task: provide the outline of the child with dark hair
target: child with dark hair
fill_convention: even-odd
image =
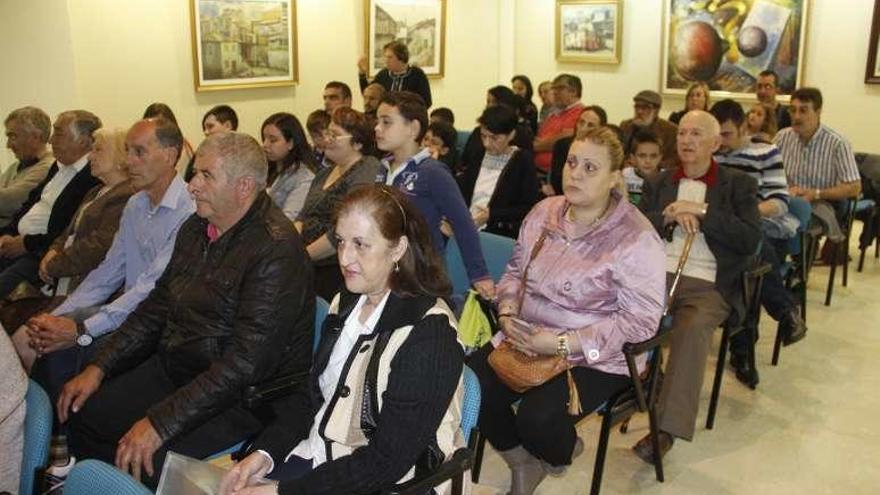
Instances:
[[[446,107],[439,107],[430,112],[429,118],[431,123],[438,122],[444,122],[450,126],[454,127],[455,119],[454,112],[453,114],[452,110]]]
[[[630,159],[631,166],[626,167],[623,171],[623,175],[626,188],[630,200],[634,205],[640,202],[644,180],[652,178],[658,172],[662,158],[662,140],[654,133],[650,131],[638,131],[632,139],[632,155]]]
[[[458,154],[456,149],[457,139],[457,131],[450,125],[444,122],[433,122],[429,125],[421,144],[423,148],[428,148],[433,158],[440,161],[448,166],[451,172],[455,170],[458,164]]]

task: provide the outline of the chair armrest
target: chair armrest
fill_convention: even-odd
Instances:
[[[309,372],[300,372],[273,378],[264,382],[246,387],[243,393],[242,401],[245,408],[251,410],[264,403],[273,401],[277,399],[291,394],[298,387],[309,380]]]
[[[396,485],[384,493],[388,495],[421,495],[427,492],[433,488],[460,475],[472,468],[473,462],[473,451],[468,448],[460,448],[447,460],[442,463],[435,471],[424,477],[420,478],[415,478],[406,482]]]

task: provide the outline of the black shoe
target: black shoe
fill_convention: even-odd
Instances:
[[[759,375],[757,370],[749,366],[747,355],[739,353],[732,352],[730,362],[735,371],[736,378],[742,383],[752,389],[755,389],[759,382]]]
[[[783,336],[783,344],[787,346],[802,340],[805,336],[807,329],[806,325],[801,316],[800,307],[794,306],[787,312],[779,323],[780,330]]]

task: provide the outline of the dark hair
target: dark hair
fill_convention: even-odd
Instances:
[[[497,105],[495,106],[486,108],[478,119],[478,123],[494,134],[508,134],[516,129],[518,123],[518,119],[514,110],[505,105]]]
[[[599,117],[600,121],[600,125],[605,126],[608,122],[607,113],[602,106],[595,105],[591,105],[583,108],[581,114],[587,111],[590,111],[594,113]]]
[[[343,99],[352,99],[352,93],[350,87],[346,83],[339,81],[330,81],[325,85],[325,89],[339,89],[342,93]]]
[[[145,110],[142,117],[144,119],[155,118],[160,116],[177,124],[177,120],[173,112],[169,106],[163,103],[155,102],[149,105]]]
[[[274,166],[278,175],[289,167],[304,163],[310,170],[315,170],[314,155],[305,135],[303,128],[299,121],[293,114],[283,112],[270,115],[263,123],[261,127],[261,138],[262,132],[268,125],[272,125],[279,129],[286,141],[293,143],[293,148],[282,161],[282,163],[278,163],[270,164],[270,168]]]
[[[333,113],[332,118],[332,122],[341,127],[352,136],[352,144],[357,143],[361,145],[361,153],[365,155],[371,155],[375,154],[376,144],[375,140],[374,127],[366,116],[360,112],[348,107],[339,107]]]
[[[330,114],[326,111],[321,109],[311,112],[307,118],[306,127],[309,133],[320,133],[327,129],[332,119]]]
[[[450,151],[455,149],[457,141],[457,131],[450,125],[445,122],[438,121],[429,124],[428,129],[432,134],[434,136],[440,138],[444,145],[450,149]]]
[[[720,125],[730,121],[738,128],[742,126],[746,119],[746,115],[741,105],[732,99],[728,98],[717,102],[712,105],[710,112],[716,119]]]
[[[231,127],[231,130],[236,131],[238,127],[238,118],[236,112],[229,105],[217,105],[204,114],[202,121],[202,128],[204,131],[205,123],[208,117],[213,116],[219,123],[230,123]]]
[[[501,85],[490,88],[487,93],[493,96],[497,104],[506,105],[518,112],[523,103],[523,99],[515,94],[511,88]]]
[[[774,81],[774,86],[778,86],[778,77],[777,73],[772,70],[767,69],[769,70],[764,70],[759,73],[757,77],[772,77]]]
[[[183,145],[183,136],[176,122],[162,116],[158,116],[149,119],[154,125],[154,132],[157,140],[161,146],[166,148],[170,147],[176,149],[176,154],[175,163],[179,160]]]
[[[388,43],[383,46],[383,52],[386,50],[391,50],[394,54],[401,62],[405,63],[409,63],[409,55],[410,57],[408,46],[403,41],[395,40]]]
[[[652,143],[657,145],[662,151],[662,139],[657,134],[650,130],[646,129],[639,129],[633,136],[631,142],[631,147],[633,154],[639,144]]]
[[[532,83],[528,77],[524,75],[515,75],[511,80],[511,84],[516,81],[520,81],[526,87],[526,91],[525,100],[531,101],[534,95]]]
[[[430,112],[430,118],[436,117],[442,120],[452,126],[454,126],[455,120],[454,114],[450,108],[444,107],[439,107]]]
[[[445,270],[442,258],[433,247],[428,227],[422,215],[403,194],[396,189],[385,185],[373,184],[353,188],[338,206],[334,218],[334,226],[338,219],[352,211],[368,212],[376,224],[381,235],[390,242],[394,242],[405,235],[409,242],[408,247],[398,263],[399,269],[391,272],[388,282],[391,292],[400,297],[412,297],[422,295],[445,297],[451,293],[451,284]]]
[[[574,90],[577,97],[582,97],[582,84],[581,79],[577,76],[570,74],[564,73],[557,76],[553,81],[554,84],[562,83],[570,87]]]
[[[822,93],[818,88],[810,87],[802,87],[794,91],[791,96],[791,99],[800,101],[804,103],[812,103],[814,111],[818,111],[822,109],[823,101]]]
[[[415,141],[419,144],[427,131],[429,120],[425,103],[421,96],[415,93],[408,91],[390,91],[383,96],[381,103],[397,108],[402,117],[409,122],[416,121],[420,123],[420,129]]]

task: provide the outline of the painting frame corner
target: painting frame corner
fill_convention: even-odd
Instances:
[[[401,30],[406,30],[406,41],[410,54],[409,63],[422,69],[428,79],[441,79],[445,77],[447,14],[447,0],[433,0],[414,2],[408,6],[406,1],[387,2],[383,0],[363,0],[364,10],[364,48],[366,52],[368,66],[367,77],[372,80],[384,67],[381,49],[389,42],[400,39]],[[413,16],[420,19],[414,22],[409,16]],[[424,11],[416,11],[420,6]],[[431,3],[426,7],[420,4]]]

